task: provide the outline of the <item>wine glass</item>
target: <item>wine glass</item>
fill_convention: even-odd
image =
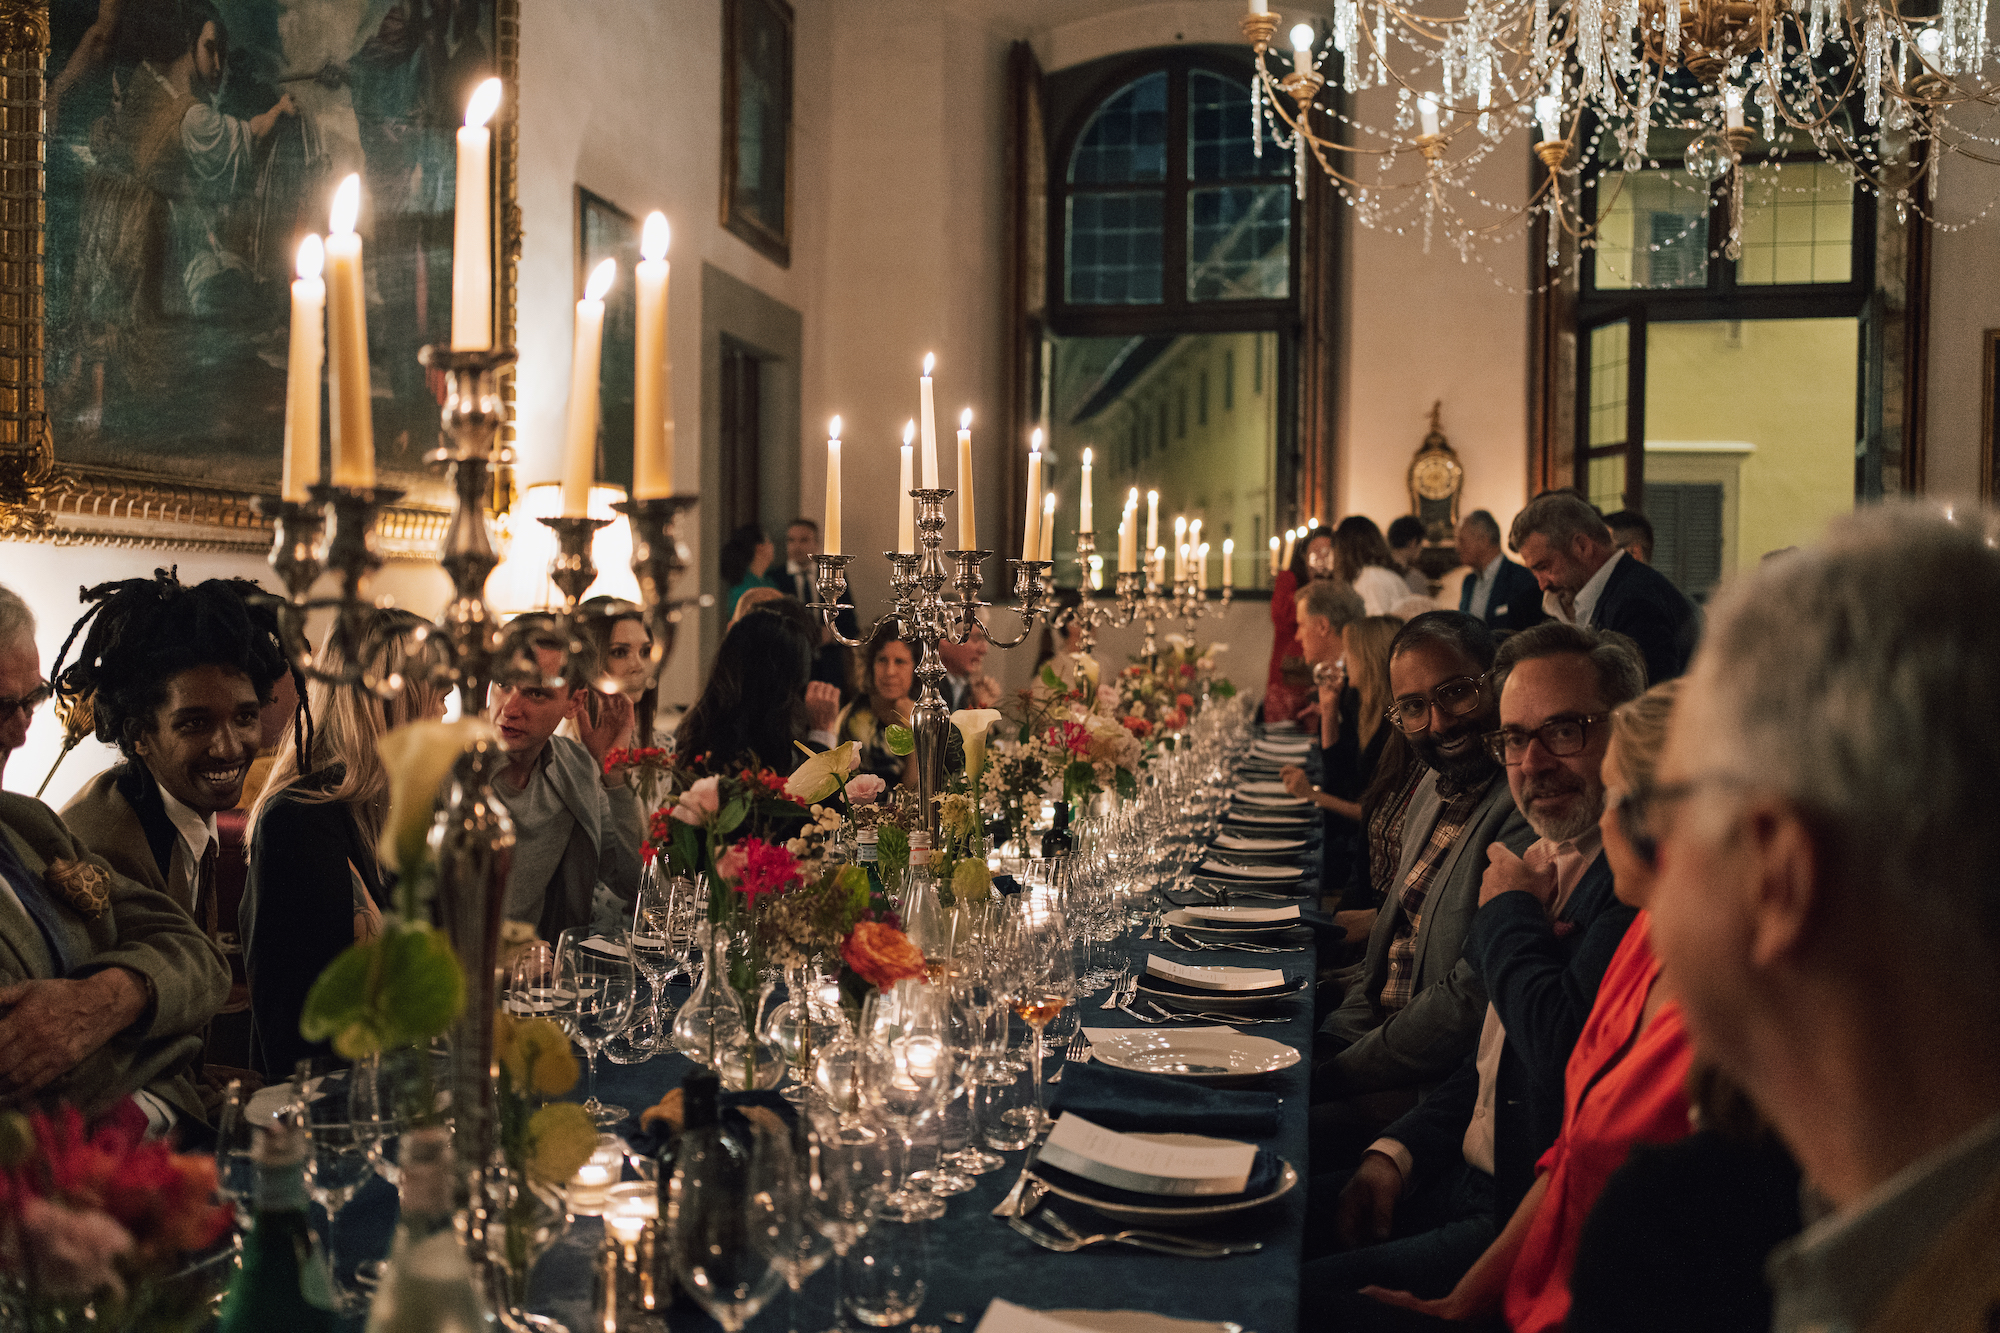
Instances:
[[[728,1151],[708,1151],[678,1165],[672,1184],[671,1235],[673,1273],[682,1286],[727,1333],[738,1333],[769,1302],[783,1280],[768,1248],[753,1241],[750,1199],[752,1178],[758,1174],[757,1158],[765,1152],[762,1135],[751,1142],[748,1162]]]
[[[1027,1128],[1038,1134],[1048,1127],[1043,1090],[1044,1028],[1068,1003],[1073,988],[1072,953],[1062,914],[1053,904],[1053,895],[1025,891],[1009,917],[1002,950],[1013,1010],[1033,1031],[1033,1051],[1030,1063],[1034,1089],[1034,1106],[1007,1112],[1009,1118],[1027,1116]]]
[[[328,1216],[326,1255],[335,1278],[333,1295],[337,1312],[352,1313],[359,1309],[360,1297],[342,1278],[342,1269],[336,1258],[336,1216],[351,1200],[372,1172],[369,1130],[351,1121],[345,1074],[335,1073],[324,1075],[315,1094],[301,1099],[302,1117],[308,1142],[307,1180],[310,1194]]]
[[[636,990],[636,972],[625,940],[594,937],[585,927],[564,931],[558,942],[555,965],[557,1013],[586,1056],[587,1094],[583,1107],[601,1127],[616,1124],[628,1116],[625,1108],[601,1103],[596,1097],[597,1055],[606,1041],[622,1030],[632,1017]]]
[[[555,953],[549,942],[537,939],[524,946],[515,957],[507,972],[501,1006],[516,1018],[555,1017],[556,998]]]
[[[218,1194],[233,1204],[239,1244],[241,1231],[252,1225],[254,1216],[256,1167],[254,1157],[255,1131],[249,1119],[249,1095],[244,1091],[240,1080],[231,1080],[227,1086],[223,1105],[219,1113],[215,1158]]]
[[[911,1221],[943,1215],[943,1200],[927,1191],[910,1189],[910,1158],[914,1148],[914,1128],[925,1116],[936,1112],[941,1091],[950,1086],[951,1066],[948,1025],[937,989],[923,981],[908,980],[870,996],[864,1005],[858,1043],[861,1093],[871,1107],[881,1114],[897,1136],[902,1150],[893,1188],[885,1199],[882,1211]]]
[[[846,1312],[864,1324],[876,1328],[887,1328],[910,1322],[919,1313],[925,1295],[928,1264],[923,1226],[918,1222],[882,1221],[870,1227],[843,1258],[840,1268],[842,1303]]]
[[[803,1117],[794,1130],[759,1127],[750,1166],[746,1224],[753,1244],[765,1252],[789,1289],[790,1323],[796,1333],[798,1295],[805,1281],[825,1265],[834,1252],[830,1238],[815,1224],[812,1214],[816,1205],[811,1179],[818,1166],[817,1136]]]

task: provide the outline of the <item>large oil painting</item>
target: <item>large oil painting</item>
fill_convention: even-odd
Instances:
[[[49,0],[46,361],[51,428],[63,463],[126,469],[244,490],[274,490],[280,466],[291,279],[300,238],[325,229],[332,191],[348,173],[361,173],[375,435],[384,484],[414,477],[438,432],[438,414],[416,351],[449,335],[456,130],[472,87],[499,71],[496,0]]]

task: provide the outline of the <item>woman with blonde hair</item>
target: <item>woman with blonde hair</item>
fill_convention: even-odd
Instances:
[[[376,852],[388,804],[389,779],[376,746],[383,734],[409,721],[442,716],[447,690],[430,679],[441,649],[422,632],[424,621],[404,611],[385,609],[372,612],[360,639],[371,646],[369,669],[372,679],[402,679],[402,690],[386,701],[372,692],[314,679],[308,689],[315,725],[311,754],[301,759],[296,736],[288,736],[278,752],[269,780],[248,816],[249,868],[238,923],[250,988],[253,1020],[252,1056],[267,1078],[283,1077],[303,1058],[329,1054],[328,1044],[307,1042],[298,1031],[306,994],[327,964],[349,944],[377,933],[390,895]],[[350,667],[347,650],[336,637],[323,648],[318,666],[336,677]]]

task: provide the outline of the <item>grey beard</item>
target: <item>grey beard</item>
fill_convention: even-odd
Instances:
[[[1531,826],[1540,837],[1552,843],[1568,842],[1582,836],[1599,822],[1603,807],[1603,795],[1600,790],[1595,800],[1587,800],[1578,805],[1571,814],[1558,818],[1540,816],[1532,812],[1532,804],[1524,809],[1524,813]]]

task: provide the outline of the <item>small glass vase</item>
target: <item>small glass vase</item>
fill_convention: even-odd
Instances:
[[[516,1171],[501,1158],[492,1170],[491,1188],[502,1222],[499,1255],[505,1273],[505,1309],[497,1320],[501,1327],[552,1330],[562,1327],[555,1322],[526,1312],[529,1282],[535,1262],[567,1233],[573,1220],[562,1190],[535,1180],[524,1171]]]
[[[704,962],[698,983],[673,1023],[675,1046],[689,1058],[715,1072],[726,1091],[775,1088],[787,1068],[780,1052],[768,1045],[756,1030],[754,1012],[759,1003],[759,991],[746,995],[734,989],[731,984],[734,938],[726,923],[702,922],[696,926],[696,947]]]

